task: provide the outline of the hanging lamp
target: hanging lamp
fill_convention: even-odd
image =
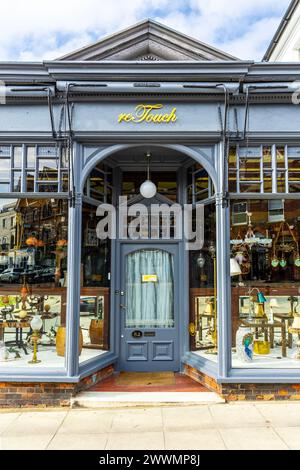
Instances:
[[[150,164],[151,156],[150,152],[147,152],[146,156],[147,160],[147,180],[146,180],[141,184],[140,189],[140,194],[145,198],[149,199],[155,196],[155,195],[157,191],[156,185],[150,180]]]

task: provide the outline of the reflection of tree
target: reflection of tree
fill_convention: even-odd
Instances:
[[[33,200],[23,199],[18,201],[17,208],[15,242],[15,249],[24,255],[27,254],[30,266],[34,266],[38,264],[43,267],[51,267],[60,273],[63,265],[62,260],[66,257],[67,249],[67,218],[68,202],[49,199],[39,200]]]

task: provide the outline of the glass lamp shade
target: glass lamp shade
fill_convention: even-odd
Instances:
[[[235,258],[231,258],[230,261],[230,276],[236,276],[241,274],[241,270],[240,266]]]
[[[278,300],[276,298],[272,298],[271,300],[270,298],[270,307],[274,308],[278,308],[279,307]]]
[[[32,319],[30,323],[30,325],[33,331],[39,331],[41,328],[43,324],[42,320],[39,315],[35,315]]]
[[[157,191],[156,185],[150,180],[147,180],[143,182],[140,187],[140,191],[141,195],[145,198],[150,198],[154,197]]]
[[[201,252],[198,257],[196,263],[197,261],[197,265],[200,267],[198,268],[203,268],[205,264],[205,258]]]
[[[258,292],[257,295],[257,302],[260,303],[266,303],[267,301],[267,300],[262,292]]]

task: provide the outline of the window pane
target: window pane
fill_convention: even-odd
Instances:
[[[190,251],[189,256],[189,274],[190,296],[190,348],[206,360],[217,361],[217,311],[216,282],[217,269],[215,233],[215,225],[216,221],[215,214],[215,204],[210,204],[204,207],[204,244],[201,251]]]
[[[244,184],[240,184],[240,191],[241,193],[254,192],[261,192],[261,187],[260,183],[254,183],[250,184],[242,183]]]
[[[267,192],[272,192],[272,172],[270,171],[271,172],[264,171],[263,177],[264,181],[264,191]]]
[[[69,188],[68,181],[69,181],[68,177],[68,173],[64,172],[61,175],[61,188],[63,192],[67,192]]]
[[[145,249],[143,250],[138,250],[126,256],[126,276],[125,287],[126,295],[125,328],[174,328],[174,268],[173,255],[162,250]]]
[[[284,147],[276,147],[276,156],[277,168],[285,168],[285,151]]]
[[[10,176],[11,160],[8,158],[0,158],[0,180],[10,180]]]
[[[10,190],[10,183],[8,182],[0,182],[0,192],[9,192]]]
[[[29,192],[33,192],[34,190],[34,172],[28,171],[26,173],[26,190]]]
[[[82,216],[82,235],[81,258],[81,289],[80,312],[80,323],[83,334],[83,351],[79,358],[80,362],[84,361],[101,354],[109,349],[109,321],[110,317],[109,312],[110,282],[110,256],[111,244],[110,240],[101,240],[97,237],[96,228],[100,218],[95,214],[98,207],[83,203]]]
[[[58,192],[58,184],[40,184],[39,182],[38,187],[38,191],[41,192]]]
[[[228,186],[229,192],[237,192],[237,187],[236,172],[234,169],[233,171],[229,171],[229,188]]]
[[[277,191],[280,192],[286,192],[285,182],[286,172],[284,171],[277,171]]]
[[[27,147],[26,168],[35,168],[36,156],[36,148],[34,147]]]
[[[67,228],[68,224],[68,202],[51,199],[11,199],[1,203],[0,212],[0,239],[5,239],[5,245],[1,244],[0,261],[0,313],[2,320],[0,325],[2,337],[0,367],[1,372],[9,371],[11,367],[47,367],[64,368],[64,352],[66,321],[67,248],[68,244]],[[42,362],[32,365],[28,363],[33,358],[33,338],[30,326],[33,317],[40,319],[37,359]],[[48,214],[47,219],[42,216]]]
[[[247,205],[247,223],[243,225],[234,225],[232,211],[231,234],[231,249],[232,311],[232,335],[233,341],[232,358],[233,368],[299,368],[299,362],[295,358],[298,336],[294,330],[290,330],[296,319],[300,288],[300,259],[298,242],[300,237],[300,200],[275,200],[248,200]]]
[[[229,161],[229,168],[236,168],[236,162],[237,158],[236,153],[236,147],[231,147],[229,150],[228,163]]]
[[[13,189],[11,189],[15,192],[21,192],[21,171],[13,171]]]
[[[38,179],[40,180],[56,181],[58,178],[57,159],[39,159],[38,164]]]
[[[38,156],[57,156],[58,154],[58,148],[53,146],[38,146],[37,150],[38,154]]]
[[[14,168],[20,168],[22,165],[22,147],[20,146],[15,146],[14,148],[13,165]]]
[[[269,147],[264,146],[263,149],[263,164],[264,168],[271,168],[272,166],[272,160],[271,147],[267,146]]]
[[[293,183],[289,185],[289,192],[292,193],[300,192],[300,182],[296,183]]]

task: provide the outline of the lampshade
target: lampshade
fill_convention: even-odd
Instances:
[[[230,276],[236,276],[241,274],[241,271],[240,266],[236,260],[235,258],[231,258],[230,261]]]
[[[257,302],[260,303],[266,303],[267,301],[267,300],[262,292],[259,291],[257,294]]]
[[[43,324],[42,320],[39,315],[34,315],[30,323],[30,325],[33,331],[39,331],[41,328]]]
[[[213,304],[210,302],[206,304],[205,308],[204,313],[208,315],[213,315]]]
[[[203,268],[205,264],[205,258],[202,252],[200,252],[198,256],[197,261],[196,261],[198,266],[201,268]]]
[[[140,191],[141,195],[145,198],[150,198],[154,197],[157,191],[156,185],[150,180],[147,180],[143,182],[140,187]]]
[[[270,298],[270,307],[275,308],[279,307],[279,306],[278,302],[276,298],[272,298],[271,300]]]

